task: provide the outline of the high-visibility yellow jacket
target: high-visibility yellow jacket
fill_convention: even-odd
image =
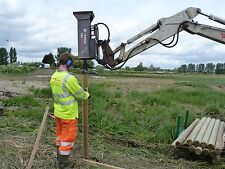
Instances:
[[[78,106],[77,99],[86,99],[89,97],[89,93],[83,90],[78,83],[77,79],[66,71],[56,71],[52,76],[50,82],[50,84],[53,96],[54,102],[54,115],[62,119],[73,119],[78,118]]]

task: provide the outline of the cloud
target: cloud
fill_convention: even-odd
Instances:
[[[0,45],[9,48],[12,46],[17,48],[18,59],[27,61],[32,60],[41,61],[43,57],[46,53],[53,52],[55,55],[57,47],[63,46],[72,48],[72,53],[77,54],[77,22],[72,13],[74,11],[89,10],[93,10],[95,15],[94,23],[102,22],[106,23],[109,27],[111,35],[111,45],[113,49],[130,38],[139,33],[143,30],[157,22],[157,20],[163,17],[168,17],[190,6],[201,7],[203,12],[207,13],[211,12],[219,16],[224,16],[223,5],[214,5],[217,4],[223,4],[223,0],[208,1],[210,0],[190,1],[186,0],[182,1],[178,1],[175,3],[163,0],[154,1],[132,1],[126,0],[122,1],[116,0],[100,1],[88,0],[81,1],[67,0],[68,1],[60,0],[41,0],[37,1],[15,0],[0,0]],[[155,46],[129,60],[126,65],[135,66],[141,62],[146,66],[152,65],[164,68],[173,68],[185,63],[219,62],[225,60],[225,50],[224,45],[186,33],[181,33],[180,39],[176,47],[169,49],[165,48],[160,45]],[[197,17],[198,22],[220,27],[222,26],[203,17]],[[107,36],[107,32],[104,27],[100,27],[100,37],[104,40]]]
[[[61,8],[59,14],[53,10],[49,10],[49,6],[44,6],[43,2],[39,4],[40,3],[29,4],[27,5],[25,1],[20,1],[20,3],[17,1],[1,1],[1,5],[5,6],[4,11],[2,11],[0,18],[1,23],[0,32],[1,46],[5,46],[9,48],[11,46],[16,47],[18,55],[18,59],[23,58],[22,60],[37,60],[41,61],[44,55],[45,54],[55,50],[58,47],[65,46],[70,47],[75,46],[75,19],[72,15],[72,12],[70,11],[66,14],[62,12],[63,10]],[[65,19],[65,17],[68,13],[72,16],[68,18],[74,21],[73,26],[69,19]],[[59,9],[60,8],[56,4],[55,9]],[[74,38],[71,38],[73,34]],[[8,10],[11,12],[6,12]]]

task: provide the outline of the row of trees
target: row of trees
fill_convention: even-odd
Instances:
[[[177,72],[182,73],[193,72],[204,73],[213,74],[211,73],[221,74],[225,74],[225,63],[219,63],[215,64],[211,63],[203,64],[204,63],[200,64],[196,64],[196,65],[191,63],[187,65],[185,64],[181,65],[178,69],[177,67]]]
[[[60,55],[61,54],[65,52],[67,52],[71,54],[72,50],[71,48],[64,47],[61,47],[57,48],[57,53],[55,57],[51,52],[45,55],[44,56],[42,60],[42,63],[49,64],[52,66],[50,67],[55,67]],[[73,64],[72,66],[76,68],[82,68],[83,64],[83,61],[79,59],[77,58],[79,57],[74,57],[72,58],[73,60]],[[89,62],[88,60],[88,66],[89,68],[93,68],[94,66],[94,62],[90,60]]]
[[[182,73],[189,73],[187,72],[195,73],[193,72],[201,73],[214,74],[212,73],[219,74],[225,74],[225,63],[219,63],[215,64],[211,63],[203,64],[204,63],[199,64],[195,64],[191,63],[186,65],[187,64],[184,64],[177,68],[173,69],[162,69],[159,67],[155,67],[152,65],[149,66],[151,67],[147,67],[143,66],[143,64],[141,61],[136,67],[132,67],[132,68],[128,66],[125,67],[125,70],[130,71],[130,70],[137,71],[166,71]]]
[[[225,74],[225,63],[219,63],[215,64],[211,63],[203,64],[204,63],[199,64],[195,64],[191,63],[189,64],[184,64],[177,68],[169,71],[175,71],[173,72],[184,73],[191,72],[206,73],[210,74],[214,73],[219,74]],[[9,51],[9,53],[6,48],[2,47],[1,49],[0,47],[0,65],[6,65],[9,63],[13,63],[17,62],[17,53],[15,48],[11,47]],[[61,54],[65,52],[71,53],[73,49],[65,47],[64,47],[61,47],[57,48],[57,54],[54,56],[51,52],[43,56],[42,63],[50,64],[53,67],[55,67],[60,55]],[[132,68],[128,66],[125,67],[125,70],[142,71],[160,71],[164,70],[159,67],[155,67],[151,64],[150,67],[145,67],[141,61],[136,67],[132,67]],[[83,60],[78,59],[78,57],[73,57],[73,66],[77,68],[82,68],[83,64]],[[88,65],[89,69],[94,67],[94,62],[90,60],[89,62],[88,60]],[[165,70],[163,71],[168,71],[168,70],[169,69]]]
[[[44,55],[43,60],[42,58],[42,63],[53,65],[55,65],[56,61],[57,63],[60,55],[61,54],[65,52],[67,52],[71,54],[72,49],[70,48],[64,47],[60,47],[58,48],[57,49],[57,54],[55,57],[51,52],[48,54]]]
[[[141,62],[135,67],[131,67],[127,66],[126,65],[125,70],[130,71],[130,70],[137,71],[159,71],[162,69],[159,67],[155,67],[152,65],[149,66],[151,67],[147,67],[143,66],[143,63]]]
[[[17,53],[15,48],[11,47],[9,51],[9,53],[6,48],[2,47],[1,49],[0,47],[0,65],[7,65],[9,63],[13,63],[17,62]]]

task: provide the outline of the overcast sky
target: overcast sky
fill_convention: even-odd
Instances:
[[[77,56],[77,21],[73,15],[73,11],[91,10],[95,13],[95,17],[92,23],[104,22],[109,26],[111,33],[111,44],[113,49],[123,42],[150,26],[157,22],[157,20],[163,17],[168,17],[181,11],[191,6],[201,8],[202,12],[209,14],[213,14],[225,18],[225,14],[224,1],[220,0],[185,0],[179,1],[169,0],[159,0],[155,1],[147,0],[31,0],[0,0],[0,47],[5,47],[8,49],[12,46],[17,49],[18,57],[18,61],[28,62],[35,61],[41,61],[44,55],[51,52],[55,55],[57,47],[63,46],[72,48],[72,53]],[[160,45],[155,46],[129,60],[126,65],[129,66],[135,66],[141,62],[145,66],[149,66],[152,64],[157,67],[166,68],[173,68],[185,64],[192,63],[225,62],[225,45],[194,35],[182,32],[178,43],[176,47],[168,49]],[[225,26],[211,21],[201,15],[194,19],[200,23],[225,28]],[[103,27],[100,27],[100,33],[101,39],[105,39],[107,36]]]

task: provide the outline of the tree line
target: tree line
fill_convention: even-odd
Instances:
[[[195,73],[193,72],[201,73],[214,74],[212,73],[219,74],[225,74],[225,63],[215,63],[217,64],[212,63],[208,63],[204,64],[205,63],[195,64],[192,63],[188,64],[184,64],[177,68],[173,69],[162,69],[159,67],[153,67],[155,66],[151,65],[148,67],[143,66],[143,62],[140,62],[136,67],[132,67],[126,66],[124,69],[128,71],[166,71],[182,73]],[[6,48],[2,47],[1,49],[0,47],[0,65],[6,65],[10,63],[16,63],[17,61],[17,53],[16,48],[13,47],[12,46],[8,52]],[[57,50],[57,54],[54,56],[51,52],[43,56],[42,63],[49,64],[53,67],[57,66],[58,59],[61,53],[67,52],[71,54],[72,50],[71,48],[63,47],[58,47]],[[77,57],[73,57],[73,67],[82,69],[83,65],[83,61],[79,59],[78,60],[78,55]],[[88,60],[88,67],[93,69],[94,67],[94,63],[92,60]]]
[[[173,69],[163,69],[159,67],[154,67],[156,66],[151,65],[148,67],[143,66],[143,64],[141,61],[136,67],[132,67],[126,66],[124,69],[128,71],[141,71],[139,72],[146,71],[161,71],[170,72],[187,73],[197,73],[214,74],[225,74],[225,63],[215,63],[217,64],[212,63],[208,63],[204,64],[205,63],[195,64],[192,63],[188,64],[184,64],[177,68]]]
[[[0,47],[0,65],[8,65],[10,63],[16,63],[17,61],[17,53],[15,48],[11,47],[9,51],[9,53],[6,48],[2,47],[1,49]]]
[[[53,67],[57,66],[57,65],[60,54],[65,53],[63,52],[67,52],[71,54],[72,50],[71,48],[64,47],[60,47],[58,48],[57,49],[57,54],[54,56],[51,52],[45,55],[44,56],[42,60],[42,63],[46,64],[50,64],[52,68]],[[73,57],[72,56],[73,61],[73,65],[72,65],[73,67],[82,69],[83,65],[83,61],[77,58],[79,57],[77,56]],[[89,68],[93,68],[94,66],[94,62],[90,60],[88,60],[88,66]]]
[[[178,73],[182,73],[195,72],[201,73],[214,74],[212,73],[219,74],[225,74],[225,63],[218,63],[214,64],[212,63],[202,64],[204,63],[198,64],[193,64],[191,63],[187,65],[185,64],[182,65],[176,69]]]
[[[8,65],[10,63],[16,63],[17,61],[17,53],[16,48],[13,47],[12,46],[8,52],[7,49],[3,47],[1,47],[0,50],[0,65]],[[52,66],[50,67],[56,67],[57,65],[58,59],[61,53],[67,52],[71,54],[72,50],[71,48],[63,47],[58,47],[57,50],[57,54],[54,56],[51,52],[43,56],[42,63],[49,64]],[[79,57],[72,57],[73,61],[73,66],[77,68],[82,68],[83,65],[83,61],[79,59],[77,58]],[[94,66],[94,62],[90,60],[89,62],[88,60],[88,66],[89,68],[93,68]]]

